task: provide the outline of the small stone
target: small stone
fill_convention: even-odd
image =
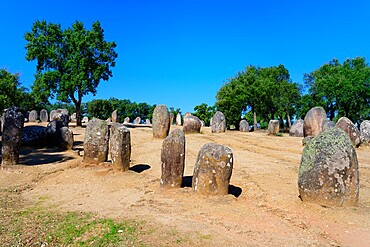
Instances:
[[[248,122],[244,119],[240,121],[239,126],[239,130],[242,132],[249,132],[249,126]]]
[[[268,126],[268,135],[277,135],[279,132],[279,121],[277,120],[270,120]]]

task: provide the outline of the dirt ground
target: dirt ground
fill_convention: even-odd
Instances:
[[[75,140],[74,151],[58,152],[51,149],[23,149],[19,165],[0,169],[0,187],[5,191],[17,191],[23,202],[31,205],[40,198],[44,198],[43,206],[65,211],[81,211],[96,212],[99,216],[121,219],[131,219],[143,223],[143,242],[151,246],[164,246],[168,245],[193,246],[370,246],[370,147],[362,147],[357,149],[360,171],[360,195],[358,207],[340,208],[328,208],[302,202],[298,197],[297,179],[302,149],[302,138],[294,138],[285,133],[283,137],[269,136],[262,132],[243,133],[238,131],[230,131],[220,134],[212,134],[209,128],[202,128],[202,134],[186,134],[186,163],[183,189],[162,190],[159,184],[161,173],[160,158],[162,139],[153,139],[151,127],[130,128],[132,145],[131,168],[129,172],[120,172],[111,169],[108,163],[95,166],[82,164],[84,128],[71,126]],[[205,197],[192,192],[191,179],[197,154],[203,145],[212,142],[226,145],[234,151],[234,165],[229,195],[220,197]],[[173,125],[171,129],[179,128]]]

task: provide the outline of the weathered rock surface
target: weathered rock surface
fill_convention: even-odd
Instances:
[[[151,123],[150,119],[147,119],[145,120],[147,125],[150,125]]]
[[[306,202],[310,202],[326,206],[352,206],[357,204],[359,192],[359,181],[358,162],[356,152],[347,134],[342,130],[338,128],[332,128],[323,132],[308,142],[303,151],[299,171],[298,186],[301,199]]]
[[[233,154],[231,149],[225,146],[213,143],[208,143],[203,146],[199,152],[197,159],[195,164],[193,177],[192,182],[192,187],[194,191],[202,194],[209,195],[224,195],[228,194],[228,189],[232,173],[233,165]]]
[[[134,121],[134,124],[139,125],[137,124],[141,124],[141,118],[140,117],[136,117]]]
[[[84,146],[84,154],[83,161],[86,163],[91,163],[98,164],[107,161],[109,136],[108,125],[106,121],[94,118],[88,123],[85,131]]]
[[[71,118],[71,122],[75,123],[76,121],[77,123],[77,117],[76,113],[73,113],[70,118]]]
[[[227,127],[226,123],[226,119],[223,113],[219,111],[217,111],[212,118],[211,131],[213,133],[222,133],[226,131],[226,127]]]
[[[125,117],[124,122],[124,124],[129,124],[130,122],[130,118],[129,117]]]
[[[89,118],[86,116],[85,115],[82,119],[82,123],[88,123],[89,122]]]
[[[182,117],[180,113],[178,113],[176,117],[176,124],[177,126],[181,126],[182,124]]]
[[[268,135],[274,135],[278,134],[280,129],[279,128],[279,121],[277,120],[270,120],[268,126]]]
[[[120,170],[125,171],[129,170],[130,166],[131,148],[131,141],[130,132],[128,128],[121,124],[117,123],[112,123],[110,127],[110,149],[109,147],[113,168]]]
[[[303,137],[304,135],[303,136],[303,131],[304,121],[301,119],[298,120],[297,119],[291,127],[289,133],[290,136],[297,137]]]
[[[40,121],[43,122],[48,122],[49,120],[49,118],[47,110],[43,109],[40,111]]]
[[[179,188],[181,187],[184,170],[185,162],[185,136],[182,130],[176,129],[169,134],[165,139],[162,144],[161,157],[161,163],[162,173],[160,182],[160,186],[164,188]]]
[[[56,117],[56,115],[61,114],[55,110],[51,110],[49,116],[50,121],[58,119]]]
[[[3,115],[3,122],[2,145],[2,166],[11,165],[16,165],[19,161],[19,153],[21,145],[22,137],[22,131],[24,123],[24,118],[23,114],[19,111],[18,107],[13,106],[6,110]]]
[[[65,150],[72,150],[74,141],[74,138],[72,130],[71,130],[67,127],[63,126],[62,129],[61,127],[57,133],[57,137],[60,138],[58,142],[58,147]]]
[[[117,110],[114,110],[111,115],[111,121],[114,123],[118,123],[119,121],[119,115]]]
[[[249,123],[244,119],[240,121],[239,126],[239,130],[242,132],[249,132]]]
[[[170,125],[173,125],[174,121],[174,117],[175,118],[173,113],[171,111],[170,116]]]
[[[36,122],[38,119],[38,114],[36,110],[32,110],[29,114],[29,119],[28,117],[29,122]]]
[[[314,107],[309,110],[306,115],[304,119],[304,124],[303,133],[305,138],[308,137],[308,139],[309,139],[316,136],[322,132],[322,124],[323,122],[326,118],[326,114],[325,110],[321,107]]]
[[[346,117],[341,117],[336,124],[336,127],[338,127],[342,129],[348,135],[352,142],[355,147],[356,147],[360,146],[361,142],[360,136],[360,132],[350,119],[349,119]]]
[[[166,138],[169,132],[170,128],[170,115],[166,106],[164,105],[157,105],[153,112],[152,123],[153,138]]]
[[[73,133],[68,127],[69,126],[65,126],[65,123],[60,120],[52,120],[47,126],[45,131],[46,133],[47,141],[47,145],[49,146],[53,146],[58,147],[65,150],[70,150],[72,149],[74,140]]]
[[[362,145],[366,145],[366,146],[370,145],[370,121],[368,120],[364,120],[360,125],[360,136]]]
[[[22,141],[21,145],[23,146],[38,147],[44,147],[47,143],[47,139],[46,128],[42,126],[26,126],[23,128],[22,135]]]
[[[186,133],[200,133],[201,127],[201,122],[199,118],[195,116],[190,115],[185,117],[184,116],[183,132]]]
[[[322,123],[322,131],[324,131],[331,128],[334,128],[336,125],[333,121],[325,119],[324,119]]]

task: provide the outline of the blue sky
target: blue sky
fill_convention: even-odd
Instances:
[[[13,73],[19,73],[22,85],[30,88],[34,80],[35,62],[26,62],[24,33],[30,31],[35,19],[61,24],[63,28],[69,27],[77,20],[82,21],[88,30],[94,21],[99,20],[105,32],[106,40],[116,42],[118,56],[112,78],[107,82],[101,81],[96,96],[84,96],[84,102],[97,98],[107,99],[113,97],[152,104],[165,104],[169,107],[181,108],[182,112],[193,111],[194,106],[204,103],[214,105],[217,91],[227,80],[248,65],[271,66],[282,64],[289,70],[292,80],[299,83],[303,83],[303,74],[311,72],[333,58],[337,58],[341,61],[347,58],[364,57],[370,62],[370,1],[315,1],[267,1],[231,0],[225,1],[177,0],[159,1],[129,0],[115,1],[111,0],[91,1],[38,1],[0,0],[0,68],[6,68]]]

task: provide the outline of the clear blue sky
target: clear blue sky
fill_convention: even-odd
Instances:
[[[107,99],[113,97],[152,104],[165,104],[169,107],[181,108],[182,112],[193,111],[194,106],[204,103],[214,105],[217,91],[227,80],[248,65],[271,66],[282,64],[290,71],[292,81],[303,83],[303,74],[311,72],[333,58],[343,59],[361,56],[370,61],[370,1],[365,0],[339,1],[261,1],[237,0],[214,1],[190,0],[146,1],[142,0],[56,1],[0,0],[0,68],[7,68],[11,73],[19,72],[22,85],[30,88],[34,80],[35,62],[29,62],[24,59],[26,53],[24,36],[36,19],[61,24],[64,29],[70,26],[77,20],[82,21],[89,30],[94,21],[99,20],[105,32],[106,41],[116,41],[118,56],[112,78],[107,82],[101,81],[96,96],[85,96],[84,102],[97,98]]]

